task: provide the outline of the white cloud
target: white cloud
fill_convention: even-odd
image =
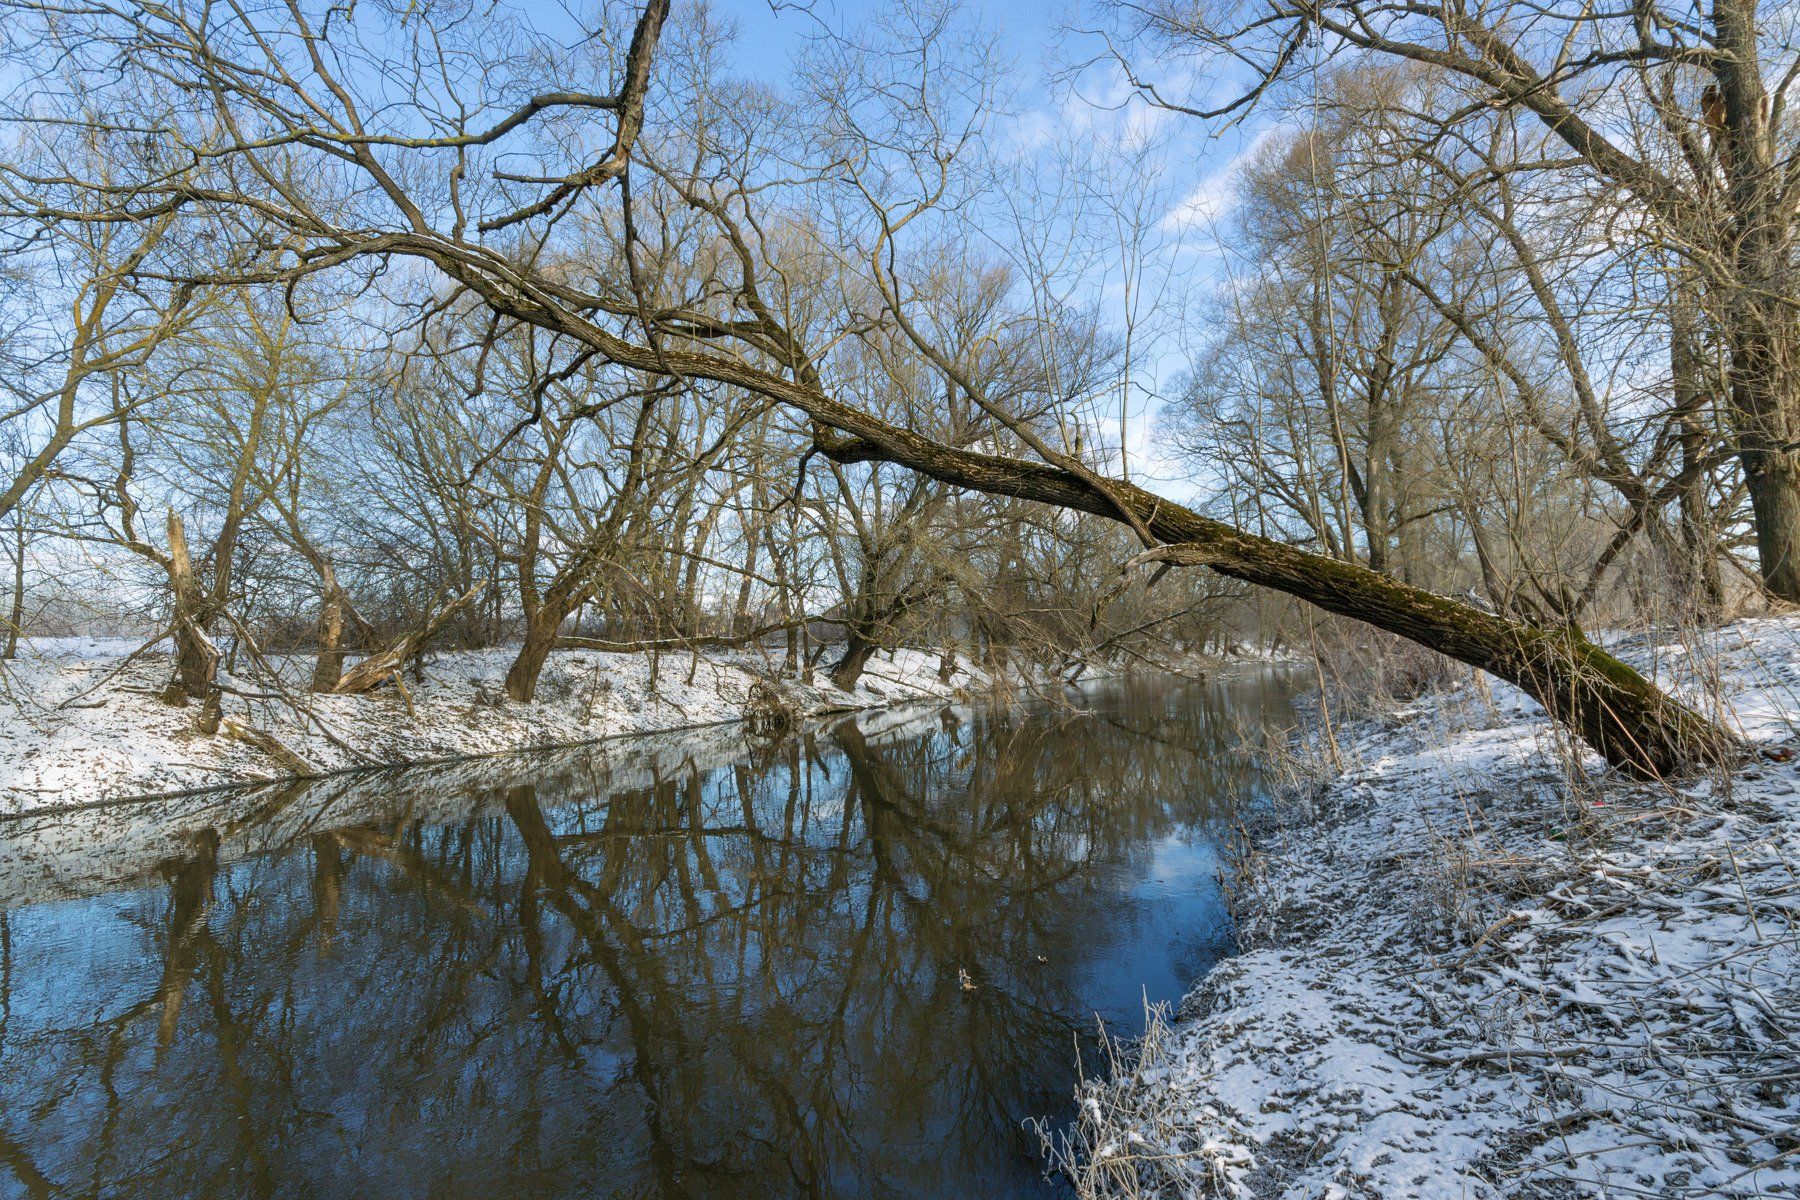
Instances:
[[[1161,225],[1167,231],[1189,230],[1211,225],[1227,217],[1235,208],[1241,196],[1240,188],[1243,171],[1267,145],[1290,132],[1288,126],[1277,124],[1257,132],[1241,150],[1224,165],[1204,178],[1163,217]]]

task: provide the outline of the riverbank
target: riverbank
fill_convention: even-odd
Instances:
[[[1500,682],[1477,680],[1335,731],[1341,769],[1299,773],[1267,812],[1246,816],[1250,849],[1238,862],[1234,890],[1242,953],[1209,973],[1110,1080],[1087,1089],[1077,1129],[1084,1191],[1091,1196],[1192,1195],[1331,1197],[1800,1196],[1800,763],[1769,760],[1667,788],[1635,785],[1604,774],[1595,756],[1571,750],[1527,697]],[[1746,621],[1682,642],[1624,642],[1618,651],[1777,754],[1800,733],[1800,618]],[[1330,757],[1316,731],[1308,753],[1318,764]]]
[[[968,661],[952,660],[946,672],[940,652],[908,649],[876,655],[853,691],[838,690],[820,673],[812,683],[778,676],[777,663],[745,651],[641,654],[571,650],[552,654],[531,704],[507,701],[501,686],[513,652],[505,648],[433,654],[402,693],[391,686],[363,695],[313,695],[302,689],[306,663],[292,663],[296,686],[273,689],[264,681],[226,676],[222,733],[203,736],[192,729],[196,708],[170,708],[156,699],[171,670],[166,656],[121,639],[28,639],[13,662],[0,663],[0,815],[56,809],[126,798],[325,775],[371,767],[429,763],[576,744],[624,735],[701,727],[744,720],[757,681],[772,681],[797,717],[989,693],[997,681]]]

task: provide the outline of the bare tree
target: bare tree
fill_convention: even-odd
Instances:
[[[142,70],[173,81],[205,104],[203,113],[156,130],[175,159],[205,158],[206,172],[127,188],[86,180],[82,192],[116,219],[246,213],[280,231],[279,243],[241,263],[194,273],[197,282],[287,284],[323,269],[415,259],[504,318],[534,326],[623,371],[742,390],[805,415],[818,450],[839,464],[891,461],[956,487],[1014,496],[1121,521],[1142,542],[1144,562],[1205,566],[1400,634],[1517,683],[1621,768],[1657,775],[1737,752],[1735,741],[1570,628],[1541,628],[1462,604],[1373,572],[1249,533],[1100,473],[993,397],[971,363],[934,339],[913,298],[914,250],[947,222],[977,175],[968,154],[991,107],[979,56],[955,24],[907,10],[888,22],[880,44],[847,42],[811,74],[820,91],[810,112],[818,149],[793,170],[767,141],[778,121],[682,128],[681,140],[656,148],[643,142],[653,54],[667,10],[653,0],[607,69],[617,84],[524,94],[546,71],[583,67],[544,41],[512,56],[492,27],[433,10],[390,21],[371,11],[326,29],[299,4],[271,16],[192,5],[45,13],[34,3],[13,10],[33,31],[19,40],[75,64],[129,62],[118,88]],[[996,422],[993,449],[962,448],[881,417],[831,391],[820,369],[832,347],[876,328],[900,337],[951,382],[958,402]],[[691,250],[704,285],[663,297],[636,275],[637,197],[649,186],[670,189],[693,216]],[[807,269],[822,254],[854,267],[877,304],[842,312],[829,331],[800,311]],[[563,228],[610,228],[620,239],[624,275],[584,277],[541,251]],[[782,190],[812,187],[838,219],[801,254],[763,231]],[[603,110],[616,116],[603,150],[570,163],[559,136]],[[295,157],[314,164],[334,190],[287,187]],[[464,52],[493,67],[481,80],[433,66]],[[405,80],[406,105],[392,104],[394,63],[426,64]],[[1772,552],[1764,565],[1779,581],[1783,555]],[[1521,104],[1555,93],[1525,86]],[[375,61],[381,63],[379,96],[369,93]]]
[[[1800,602],[1800,315],[1793,260],[1795,157],[1790,151],[1789,91],[1800,70],[1788,25],[1761,15],[1754,0],[1724,0],[1701,13],[1681,5],[1648,5],[1616,10],[1506,3],[1473,10],[1461,4],[1427,10],[1381,0],[1341,0],[1324,6],[1276,2],[1254,8],[1164,3],[1120,6],[1125,36],[1179,55],[1248,63],[1255,77],[1251,87],[1210,109],[1164,92],[1129,44],[1112,48],[1145,96],[1209,120],[1238,115],[1329,53],[1358,53],[1423,64],[1462,81],[1467,97],[1458,115],[1475,120],[1498,106],[1538,121],[1567,157],[1541,161],[1540,169],[1586,172],[1626,195],[1684,258],[1705,290],[1731,357],[1730,412],[1752,502],[1762,577],[1772,595]],[[1643,118],[1621,128],[1613,113]]]

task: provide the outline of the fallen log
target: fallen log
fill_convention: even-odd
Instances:
[[[348,669],[331,689],[332,694],[364,694],[397,679],[401,671],[415,654],[438,632],[485,590],[487,583],[479,583],[430,617],[421,627],[398,638],[386,648],[369,656]]]

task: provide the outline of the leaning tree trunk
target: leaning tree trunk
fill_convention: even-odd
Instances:
[[[877,643],[852,627],[848,632],[845,651],[827,673],[834,686],[845,691],[852,691],[859,681],[869,660],[878,648]]]
[[[396,639],[386,648],[368,656],[343,673],[332,690],[333,694],[365,694],[393,680],[398,687],[402,671],[425,644],[468,607],[486,588],[486,583],[477,583],[461,596],[451,601],[435,614],[428,617],[421,627]]]
[[[567,597],[547,595],[529,616],[523,643],[505,678],[505,690],[510,699],[520,704],[532,701],[543,668],[558,642],[559,630],[568,616],[578,605],[574,596]]]
[[[1510,681],[1528,693],[1615,766],[1640,777],[1663,777],[1704,763],[1730,761],[1742,750],[1736,738],[1665,694],[1629,666],[1585,639],[1577,630],[1532,627],[1383,576],[1371,570],[1252,535],[1128,484],[1107,480],[1099,487],[1070,471],[1050,465],[950,448],[827,401],[832,421],[865,436],[840,438],[824,435],[822,450],[840,461],[891,460],[961,487],[1037,500],[1122,521],[1127,505],[1161,546],[1140,557],[1185,565],[1203,565],[1225,575],[1280,591],[1333,613],[1364,621]]]

